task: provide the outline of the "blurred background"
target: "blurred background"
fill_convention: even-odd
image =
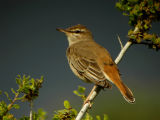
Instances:
[[[78,79],[71,71],[68,65],[65,53],[68,43],[65,35],[55,30],[57,28],[66,28],[73,25],[82,24],[88,27],[92,32],[96,42],[107,48],[114,60],[120,51],[120,46],[117,38],[117,34],[119,35],[124,45],[128,39],[127,36],[127,32],[130,28],[128,24],[128,18],[122,15],[122,13],[117,9],[115,7],[116,0],[103,0],[99,1],[95,0],[41,0],[8,0],[0,2],[0,79],[0,90],[5,91],[11,94],[10,88],[17,88],[15,80],[17,74],[24,75],[22,74],[31,75],[31,77],[39,78],[43,75],[45,79],[43,86],[40,90],[40,95],[34,104],[34,109],[43,108],[48,114],[48,120],[51,118],[55,110],[63,109],[63,100],[70,100],[72,107],[78,110],[81,108],[82,102],[78,97],[73,94],[73,90],[77,89],[78,84],[87,88],[87,95],[93,86],[93,84],[87,84]],[[106,89],[98,95],[90,112],[93,116],[107,114],[110,120],[143,120],[160,119],[160,96],[159,92],[160,76],[159,72],[160,66],[160,53],[148,48],[143,45],[134,45],[130,47],[120,63],[118,64],[124,83],[126,83],[133,92],[136,98],[135,104],[128,104],[114,85],[111,91]],[[29,108],[28,103],[24,103],[19,110],[10,111],[15,113],[17,118],[23,115],[29,115]],[[160,23],[154,23],[151,32],[159,33],[160,29]],[[0,96],[0,100],[6,100],[4,96]]]

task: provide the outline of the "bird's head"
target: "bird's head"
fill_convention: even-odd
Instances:
[[[73,26],[66,29],[63,29],[57,28],[58,31],[63,32],[65,33],[68,39],[69,45],[71,45],[80,41],[84,41],[93,40],[92,33],[84,26],[80,24]]]

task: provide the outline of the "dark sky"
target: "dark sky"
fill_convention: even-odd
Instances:
[[[128,24],[128,18],[122,15],[122,13],[115,8],[115,0],[102,0],[100,1],[94,0],[24,0],[7,0],[0,3],[0,89],[3,91],[10,91],[10,87],[16,89],[15,79],[17,74],[22,74],[31,75],[31,77],[39,77],[43,75],[45,79],[43,86],[40,91],[40,97],[35,102],[35,110],[38,108],[44,108],[48,113],[51,118],[53,111],[63,108],[62,102],[67,99],[72,102],[75,107],[79,109],[82,103],[79,102],[79,98],[73,95],[72,91],[76,89],[78,85],[86,86],[88,91],[91,89],[93,85],[84,83],[74,76],[69,67],[67,61],[65,54],[65,50],[69,46],[65,35],[57,31],[56,28],[65,28],[71,26],[71,25],[82,24],[88,27],[92,32],[96,41],[103,46],[107,48],[114,60],[120,51],[120,46],[117,39],[117,34],[119,35],[124,45],[127,40],[127,32],[130,28]],[[115,108],[120,105],[124,112],[132,112],[131,106],[140,110],[133,114],[138,114],[146,108],[148,111],[136,118],[142,119],[148,120],[156,116],[160,117],[160,116],[156,110],[160,108],[160,95],[158,94],[160,90],[159,84],[160,76],[159,72],[160,64],[160,53],[150,49],[142,45],[133,45],[127,52],[118,66],[122,75],[123,80],[130,88],[134,93],[136,97],[136,104],[132,105],[126,103],[117,89],[113,87],[112,91],[107,92],[103,92],[94,100],[102,104],[102,100],[107,102],[102,106],[106,106],[106,110],[98,113],[102,115],[105,111],[113,120],[117,118],[112,115]],[[24,114],[27,115],[29,109],[27,104],[15,113],[18,117]],[[160,29],[160,24],[156,22],[153,26],[152,32],[159,33]],[[128,116],[118,115],[118,119],[128,120],[130,118],[134,118],[133,116]],[[110,108],[112,112],[108,111],[107,107],[112,104],[117,105]],[[153,114],[149,115],[150,111],[151,109]],[[94,108],[96,112],[97,103]],[[121,104],[125,104],[125,108]],[[143,107],[149,105],[147,108]],[[125,111],[126,107],[128,110]]]

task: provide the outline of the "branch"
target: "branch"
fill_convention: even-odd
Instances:
[[[117,37],[121,47],[121,51],[123,49],[123,45],[120,38],[118,34],[117,33]]]
[[[14,98],[8,106],[6,111],[1,115],[4,116],[12,109],[12,108],[17,99],[19,95],[19,93],[17,93]]]
[[[33,101],[31,99],[30,104],[30,120],[34,119],[33,118]]]
[[[118,64],[127,50],[131,45],[133,43],[130,41],[128,41],[120,52],[116,59],[115,58],[115,63]]]
[[[128,41],[123,48],[123,50],[122,48],[119,54],[115,60],[115,63],[118,64],[127,50],[132,44],[132,42],[130,41]],[[87,102],[87,103],[83,105],[75,120],[81,120],[84,115],[88,109],[89,107],[90,109],[90,103]],[[101,89],[102,88],[96,85],[95,84],[92,90],[95,89],[90,96],[88,100],[91,101],[93,101],[96,96],[97,96]],[[133,34],[137,33],[139,29],[137,28],[139,27],[135,27]]]

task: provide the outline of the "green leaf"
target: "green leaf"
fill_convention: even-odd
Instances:
[[[153,4],[153,0],[148,0],[149,7],[150,6],[154,5]]]
[[[27,116],[23,116],[23,117],[18,120],[29,120],[31,119]]]
[[[16,79],[16,83],[19,85],[21,85],[21,78],[19,74]]]
[[[51,120],[61,120],[58,118],[54,118]]]
[[[86,113],[85,120],[93,120],[93,117],[88,113]]]
[[[133,30],[131,28],[128,32],[128,36],[132,35],[133,34]]]
[[[3,120],[16,120],[16,118],[14,118],[14,115],[9,113],[10,114],[8,114],[4,116],[3,115]]]
[[[43,109],[39,108],[41,109],[38,109],[38,115],[42,116],[40,117],[45,117],[46,113]]]
[[[127,11],[130,11],[132,8],[133,7],[127,6]]]
[[[65,100],[64,102],[64,106],[66,109],[70,109],[71,107],[69,101]]]
[[[146,24],[145,23],[144,27],[146,30],[150,27]]]
[[[17,94],[13,88],[11,88],[12,93],[16,95]]]
[[[98,114],[96,117],[97,120],[101,120],[100,116]]]
[[[128,13],[124,12],[123,13],[124,16],[128,16]]]
[[[104,120],[109,120],[108,115],[104,114]]]
[[[154,6],[157,11],[160,11],[160,3],[155,3]]]
[[[16,98],[18,99],[16,100],[23,100],[25,96],[25,95],[21,97]]]
[[[82,96],[77,92],[79,91],[74,90],[73,93],[78,96]]]
[[[11,98],[10,98],[8,93],[6,92],[4,92],[4,93],[10,102],[12,102]]]
[[[15,104],[14,103],[13,108],[18,109],[21,107],[17,104]]]
[[[7,110],[7,105],[4,101],[0,101],[0,116],[4,116],[3,115],[8,109]]]
[[[0,94],[1,96],[2,92],[0,89]]]
[[[44,78],[44,76],[41,76],[40,80],[43,82]]]
[[[85,92],[85,89],[87,89],[81,86],[78,86],[78,92],[82,94],[86,93]]]
[[[77,111],[75,109],[71,109],[71,111],[75,114],[73,115],[77,115]]]
[[[122,5],[120,2],[116,2],[116,7],[120,9],[121,9]]]
[[[139,0],[128,0],[128,2],[135,3],[139,2],[137,1]]]
[[[157,38],[157,43],[160,43],[160,37]]]

